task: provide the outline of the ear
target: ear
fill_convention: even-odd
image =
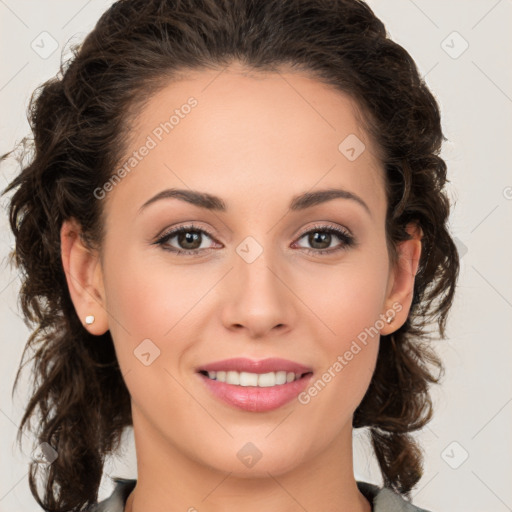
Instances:
[[[61,257],[69,291],[76,311],[85,328],[92,334],[97,335],[104,334],[108,329],[108,315],[106,309],[105,295],[100,257],[98,251],[89,248],[83,243],[81,235],[81,226],[74,218],[63,222],[60,233],[61,247]],[[94,315],[94,323],[86,324],[85,319],[89,315]]]
[[[422,249],[421,240],[423,236],[423,232],[420,226],[416,222],[412,222],[406,225],[406,231],[414,238],[398,243],[398,259],[390,274],[386,299],[386,306],[387,310],[384,314],[382,318],[393,317],[393,322],[385,324],[384,328],[379,332],[383,335],[387,335],[395,331],[399,328],[406,322],[412,302],[414,288],[415,278],[417,272]]]

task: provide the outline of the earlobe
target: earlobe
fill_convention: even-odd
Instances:
[[[398,259],[390,277],[391,281],[391,286],[387,296],[386,302],[387,310],[391,311],[392,321],[386,324],[381,331],[381,335],[387,335],[395,331],[405,323],[411,307],[413,297],[415,278],[418,271],[419,261],[421,256],[423,231],[419,225],[411,222],[406,227],[406,231],[414,238],[398,243]]]
[[[80,224],[74,219],[70,219],[63,222],[60,233],[61,247],[61,257],[70,295],[77,313],[83,325],[91,334],[98,335],[104,334],[108,329],[108,317],[106,309],[102,270],[98,251],[91,249],[82,240]],[[92,316],[94,320],[90,321]]]

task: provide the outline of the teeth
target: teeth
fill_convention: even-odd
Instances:
[[[208,378],[233,385],[246,386],[270,387],[291,382],[300,378],[302,374],[296,374],[292,372],[281,371],[262,374],[258,374],[246,372],[228,371],[213,371],[208,373]]]
[[[239,385],[244,386],[258,386],[258,375],[256,374],[245,372],[241,372],[239,375]],[[229,382],[227,383],[233,384],[233,382]],[[235,373],[237,372],[232,372]]]
[[[238,385],[240,385],[240,375],[238,372],[234,371],[228,371],[226,374],[226,378],[225,382],[229,384]]]

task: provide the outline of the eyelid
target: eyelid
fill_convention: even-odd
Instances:
[[[187,229],[191,231],[197,231],[206,233],[209,237],[214,238],[217,236],[209,229],[198,224],[193,221],[188,222],[186,221],[183,223],[177,223],[167,227],[160,231],[154,238],[155,242],[163,238],[170,234],[178,232],[183,229]]]
[[[325,224],[320,223],[323,221],[318,221],[313,225],[308,227],[301,231],[297,236],[297,238],[300,238],[307,234],[313,230],[326,230],[331,229],[334,231],[338,231],[348,236],[353,237],[351,231],[347,228],[343,226],[335,225],[328,222],[327,220]]]

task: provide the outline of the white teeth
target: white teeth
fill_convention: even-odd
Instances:
[[[238,385],[240,385],[240,373],[235,371],[228,371],[226,374],[226,378],[225,382],[229,384]]]
[[[276,376],[274,372],[269,372],[271,373],[259,374],[258,381],[258,386],[261,387],[271,387],[276,385]]]
[[[257,386],[258,384],[258,375],[256,374],[245,372],[241,372],[240,375],[239,384],[242,386]]]
[[[276,377],[275,382],[276,385],[281,385],[286,383],[287,373],[288,372],[283,371],[279,371],[275,373]],[[293,379],[295,379],[295,375],[293,373]]]
[[[302,374],[296,374],[292,372],[281,371],[262,374],[257,374],[248,372],[226,371],[213,371],[208,373],[208,378],[233,385],[246,386],[270,387],[291,382],[300,378]]]

